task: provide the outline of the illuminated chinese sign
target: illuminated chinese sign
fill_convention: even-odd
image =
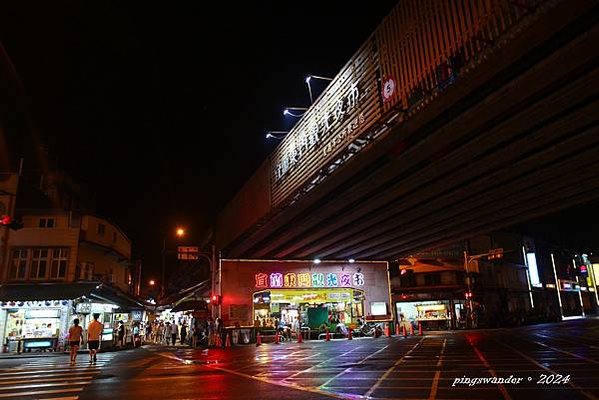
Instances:
[[[263,273],[259,273],[255,274],[255,286],[257,289],[276,288],[315,288],[338,287],[359,287],[364,286],[365,282],[364,275],[360,273],[289,273],[283,274],[278,272],[269,274]]]
[[[366,134],[374,121],[380,117],[381,108],[378,85],[376,76],[378,55],[377,47],[367,43],[357,53],[329,85],[325,91],[287,135],[271,156],[271,184],[273,205],[279,205],[292,198],[305,185],[314,186],[315,175],[321,175],[324,168],[331,165],[338,166],[363,147],[361,136]]]

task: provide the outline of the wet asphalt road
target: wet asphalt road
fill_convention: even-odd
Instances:
[[[436,333],[423,336],[324,341],[307,341],[302,344],[289,343],[204,350],[178,347],[147,346],[140,349],[100,354],[96,365],[87,364],[87,355],[79,355],[78,365],[68,366],[68,356],[0,360],[0,398],[127,399],[313,399],[340,398],[433,399],[599,399],[599,319],[588,319],[556,324],[532,326],[513,329]],[[504,384],[497,383],[500,378],[510,380]]]

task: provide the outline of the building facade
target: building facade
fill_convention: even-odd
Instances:
[[[598,314],[599,308],[595,267],[590,256],[536,239],[509,232],[496,232],[491,234],[477,236],[457,245],[413,254],[399,260],[399,272],[391,279],[393,296],[397,317],[403,316],[415,324],[420,324],[426,329],[456,329],[472,327],[492,327],[577,318],[590,314]],[[494,249],[501,249],[501,257],[491,255]]]

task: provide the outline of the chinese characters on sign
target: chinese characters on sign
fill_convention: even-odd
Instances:
[[[341,287],[364,286],[365,282],[363,273],[305,273],[288,273],[284,274],[280,273],[257,273],[255,276],[255,287],[259,289],[274,288],[289,288],[332,287]]]
[[[285,146],[285,150],[275,167],[274,175],[277,182],[307,153],[313,148],[321,143],[322,139],[327,136],[332,127],[337,123],[343,121],[358,107],[361,97],[361,93],[359,87],[359,82],[354,82],[350,86],[346,95],[339,98],[329,105],[330,109],[322,110],[320,106],[315,108],[312,114],[312,121],[302,129],[297,131],[293,138],[289,138]],[[322,151],[325,155],[331,152],[350,134],[366,121],[364,116],[361,112],[359,116],[353,117],[352,122],[338,133],[331,140],[327,142]]]

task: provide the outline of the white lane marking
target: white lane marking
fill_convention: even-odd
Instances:
[[[83,381],[61,382],[40,383],[36,383],[25,385],[0,386],[0,391],[20,389],[27,389],[31,388],[31,389],[47,387],[68,386],[83,385],[87,385],[91,383],[91,379],[87,381]]]
[[[381,384],[394,369],[405,360],[406,356],[410,355],[425,339],[427,336],[423,337],[407,352],[388,369],[377,381],[364,395],[364,397],[369,397]]]
[[[36,378],[23,380],[3,381],[0,382],[0,385],[20,384],[23,383],[33,383],[37,382],[42,383],[49,382],[70,381],[93,380],[94,376],[92,375],[86,375],[82,376],[72,376],[65,379],[64,377],[56,378],[45,378],[42,376]]]
[[[83,391],[83,388],[68,388],[66,389],[49,390],[37,391],[22,392],[14,393],[4,393],[0,394],[0,398],[13,398],[17,396],[31,396],[40,395],[53,394],[62,393],[79,392]]]
[[[349,367],[340,372],[331,378],[321,385],[318,387],[321,388],[326,387],[330,382],[340,377],[344,374],[348,372],[353,368]],[[361,364],[372,357],[381,352],[390,346],[391,345],[387,345],[382,348],[361,360],[356,364]]]
[[[532,358],[513,347],[495,338],[494,341],[508,348],[525,359],[529,361],[540,368],[553,374],[557,374],[556,372],[549,368],[541,364]],[[586,397],[592,400],[599,400],[596,396],[586,391],[569,381],[568,384],[572,388],[577,390]]]

